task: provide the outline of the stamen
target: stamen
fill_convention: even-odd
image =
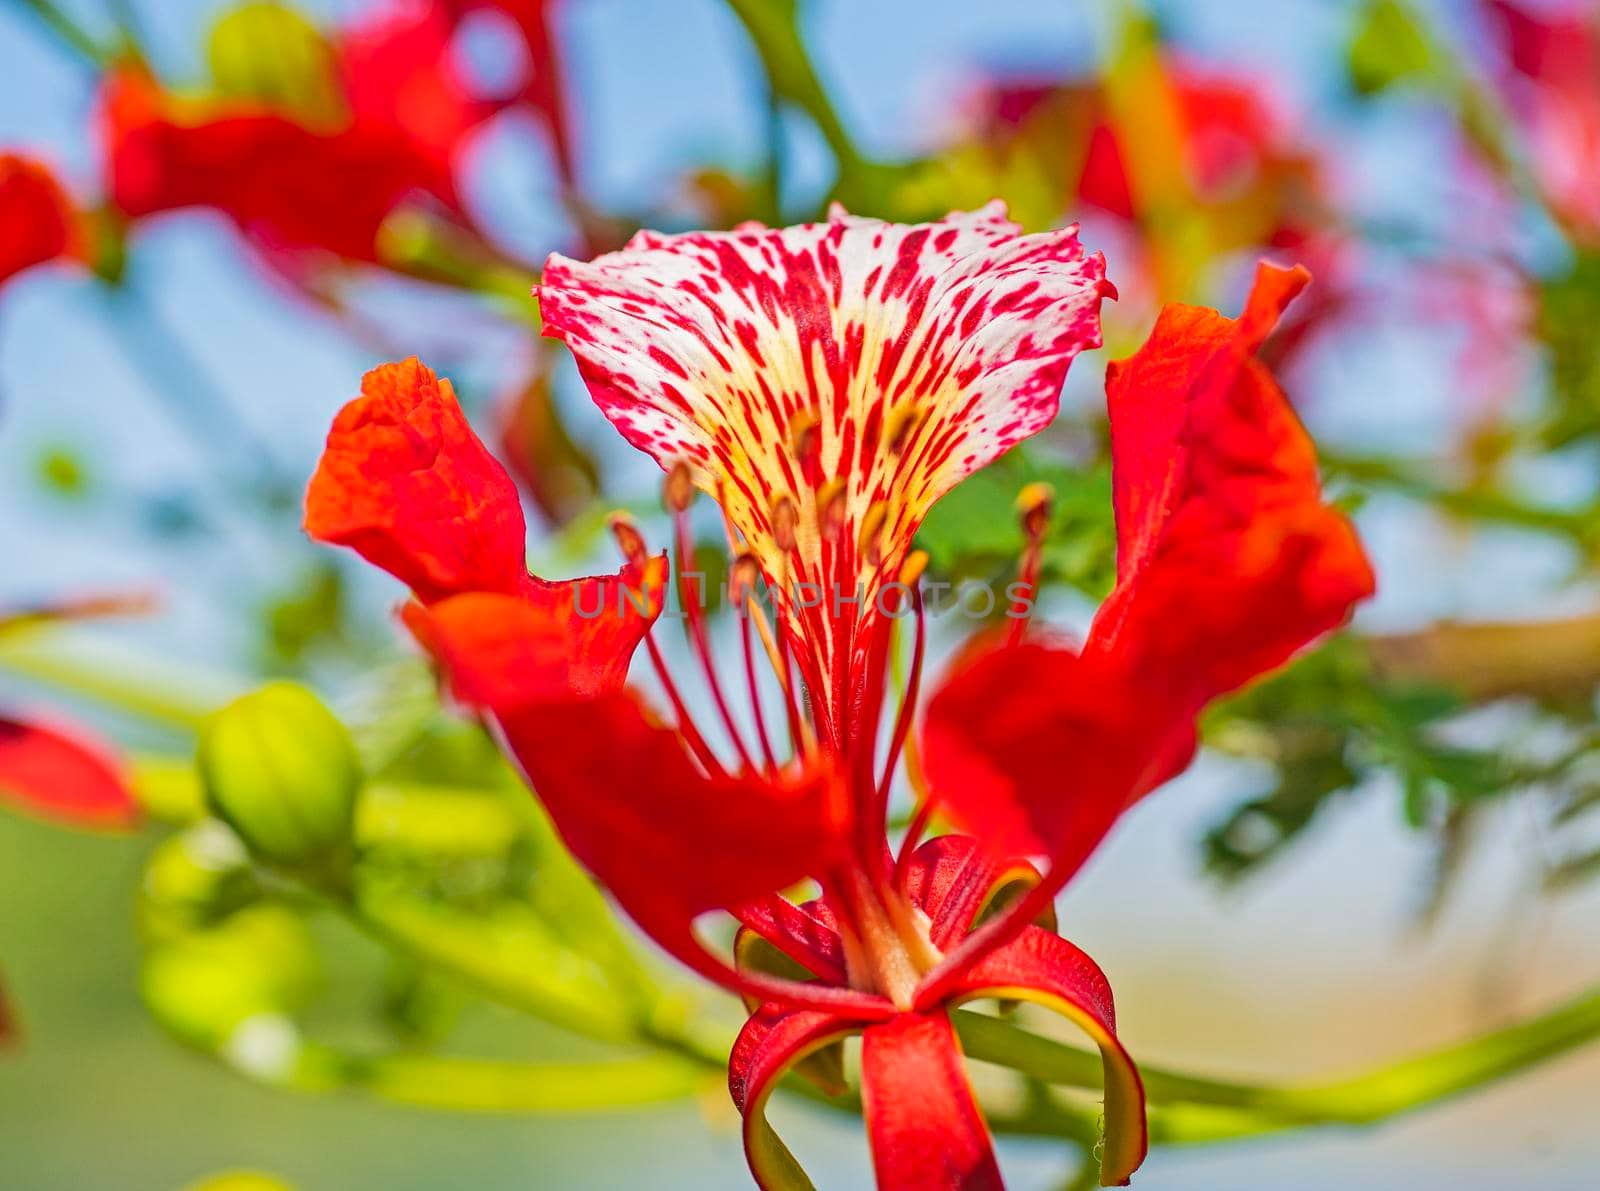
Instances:
[[[876,785],[871,820],[878,830],[882,830],[887,818],[887,810],[892,780],[915,713],[926,649],[926,614],[920,590],[920,577],[927,563],[927,555],[920,550],[910,556],[902,569],[900,581],[909,589],[916,622],[912,661],[907,685],[898,710],[883,771]]]
[[[686,617],[686,634],[699,660],[716,708],[743,767],[752,771],[755,766],[731,713],[718,678],[698,593],[690,594],[687,575],[692,565],[692,542],[688,513],[695,492],[687,465],[679,463],[669,472],[664,489],[664,501],[672,513],[679,593]]]
[[[769,776],[776,773],[778,765],[767,729],[755,664],[750,618],[746,611],[740,614],[741,640],[747,684],[758,740],[762,750]],[[738,602],[753,607],[755,600],[753,592],[760,568],[752,555],[745,554],[736,558],[730,570],[730,587],[738,593]]]
[[[645,633],[643,640],[654,669],[675,714],[678,730],[706,771],[713,776],[726,776],[726,771],[699,731],[667,667],[654,637],[653,630]],[[610,528],[625,558],[632,562],[648,557],[648,549],[642,536],[626,514],[616,511],[609,519]]]
[[[1020,522],[1028,541],[1019,564],[1018,586],[1022,588],[1010,609],[1012,623],[1008,636],[1008,644],[1016,644],[1022,637],[1030,622],[1032,611],[1037,602],[1039,573],[1041,568],[1043,544],[1050,524],[1054,494],[1053,488],[1048,483],[1036,482],[1025,486],[1019,494],[1016,504]]]

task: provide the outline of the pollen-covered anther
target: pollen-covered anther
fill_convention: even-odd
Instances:
[[[795,503],[789,496],[785,495],[778,498],[771,508],[770,521],[774,541],[779,550],[787,554],[794,551],[797,545],[798,514]]]
[[[730,597],[736,605],[741,605],[750,597],[756,595],[760,574],[759,564],[753,554],[746,552],[735,557],[730,564],[728,581]]]
[[[893,413],[889,418],[885,440],[886,447],[891,456],[897,456],[902,453],[913,435],[927,415],[927,407],[917,402],[902,407]]]
[[[858,551],[869,564],[875,566],[880,562],[882,555],[882,533],[887,517],[888,507],[886,502],[879,501],[870,506],[862,519],[861,526],[858,536]]]
[[[1030,542],[1038,542],[1047,533],[1053,510],[1054,490],[1050,484],[1041,481],[1027,484],[1020,492],[1016,501],[1016,508],[1021,526]]]
[[[816,480],[820,459],[821,440],[818,419],[815,413],[809,409],[800,409],[791,420],[788,428],[790,451],[801,467],[802,474],[812,480]]]
[[[696,493],[691,470],[687,463],[679,461],[670,468],[663,484],[663,502],[668,511],[676,514],[685,512],[692,504]]]
[[[836,477],[826,482],[818,491],[816,498],[817,524],[819,534],[826,540],[836,540],[843,531],[847,505],[845,480]]]
[[[633,521],[625,512],[615,511],[608,516],[608,526],[623,556],[630,564],[641,565],[646,561],[649,553],[645,540]]]
[[[929,556],[925,550],[913,550],[906,558],[900,568],[898,579],[899,583],[910,589],[914,589],[925,572],[929,562]]]

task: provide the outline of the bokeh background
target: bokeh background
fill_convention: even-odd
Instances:
[[[1027,128],[1027,89],[1101,78],[1133,13],[1128,4],[819,0],[803,6],[805,41],[850,138],[874,162],[947,160],[882,201],[976,203],[998,191],[1037,222],[1078,215],[1125,293],[1108,345],[1122,354],[1144,333],[1156,295],[1237,304],[1257,244],[1280,259],[1308,254],[1335,303],[1283,367],[1291,392],[1357,511],[1382,584],[1357,626],[1369,636],[1423,631],[1441,621],[1578,619],[1597,606],[1588,542],[1598,474],[1590,430],[1600,389],[1581,363],[1600,299],[1578,283],[1600,214],[1561,188],[1568,172],[1600,181],[1599,51],[1575,113],[1541,115],[1494,4],[1366,5],[1329,0],[1151,5],[1168,60],[1245,81],[1299,161],[1289,198],[1228,193],[1241,242],[1171,250],[1164,274],[1143,230],[1008,158],[1076,152],[1068,122]],[[155,613],[93,627],[84,658],[133,676],[155,655],[200,699],[271,672],[309,676],[337,693],[375,663],[407,654],[388,612],[400,593],[381,578],[337,568],[299,536],[296,502],[331,416],[374,362],[413,350],[457,379],[479,426],[495,426],[535,369],[533,310],[394,275],[348,278],[334,314],[215,211],[141,220],[116,288],[66,264],[29,270],[0,293],[0,605],[119,589],[155,592]],[[1473,783],[1382,762],[1359,769],[1280,849],[1227,880],[1214,835],[1244,801],[1279,788],[1262,760],[1218,753],[1131,815],[1062,902],[1062,926],[1114,979],[1124,1040],[1138,1058],[1240,1077],[1330,1076],[1486,1029],[1583,989],[1600,973],[1600,889],[1548,873],[1585,850],[1571,816],[1552,827],[1548,787],[1506,780],[1468,799]],[[134,909],[149,839],[81,834],[0,810],[0,960],[25,1036],[0,1058],[0,1183],[24,1191],[163,1191],[229,1166],[268,1169],[305,1191],[458,1187],[734,1187],[746,1182],[733,1109],[716,1095],[630,1112],[469,1117],[262,1088],[169,1040],[141,1005]],[[563,181],[547,130],[522,110],[492,120],[459,162],[466,207],[512,262],[605,242],[632,221],[687,227],[760,202],[776,144],[779,211],[812,212],[836,183],[833,154],[803,112],[772,113],[759,59],[741,22],[716,0],[568,0],[551,8],[581,211]],[[1462,1100],[1368,1131],[1316,1131],[1220,1148],[1157,1151],[1136,1182],[1144,1188],[1591,1188],[1600,1169],[1599,1046]],[[87,205],[102,193],[95,69],[47,29],[27,2],[0,3],[0,147],[44,158]],[[191,0],[77,1],[59,7],[96,34],[130,13],[152,65],[175,85],[206,77],[205,33],[227,6]],[[1460,707],[1426,721],[1465,763],[1589,727],[1592,698],[1559,711],[1523,699]],[[653,499],[652,469],[615,440],[563,365],[555,366],[552,409],[619,502]],[[867,1167],[858,1124],[792,1104],[777,1115],[822,1185],[860,1186]],[[522,70],[505,26],[475,23],[458,50],[491,81]],[[1002,1155],[1019,1188],[1059,1187],[1065,1165],[1052,1144],[1007,1142]],[[488,1009],[464,1026],[481,1047],[509,1037],[518,1053],[563,1043]],[[590,550],[569,509],[541,529],[534,556],[565,559]],[[1104,354],[1075,368],[1064,420],[1091,421]],[[132,748],[162,742],[156,734],[78,702],[76,713]],[[375,962],[355,940],[335,939],[332,986]],[[360,20],[374,4],[300,4],[327,28]],[[0,694],[39,703],[47,686],[5,672]],[[1513,146],[1517,165],[1496,161],[1484,143]],[[1278,203],[1304,224],[1280,236]]]

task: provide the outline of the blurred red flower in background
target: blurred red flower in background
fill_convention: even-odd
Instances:
[[[83,239],[76,208],[61,184],[46,165],[24,155],[0,152],[0,285],[29,268],[61,259],[82,259]]]
[[[541,5],[440,3],[392,5],[326,37],[280,12],[273,15],[272,38],[239,15],[221,25],[211,44],[216,90],[199,96],[170,90],[141,67],[129,65],[111,72],[104,82],[100,110],[109,194],[119,212],[133,218],[189,207],[210,207],[228,216],[261,249],[284,265],[309,252],[355,262],[382,261],[380,233],[389,217],[412,200],[428,203],[449,219],[470,223],[458,183],[463,157],[479,128],[507,105],[531,96],[548,123],[559,159],[568,162],[553,56]],[[483,7],[505,10],[529,42],[529,75],[515,96],[483,96],[454,46],[462,14]],[[273,55],[261,46],[291,37],[298,51]]]
[[[1600,8],[1581,0],[1540,8],[1504,0],[1486,0],[1487,24],[1498,35],[1503,56],[1499,78],[1512,109],[1524,125],[1535,174],[1554,212],[1580,240],[1600,243],[1600,99]]]

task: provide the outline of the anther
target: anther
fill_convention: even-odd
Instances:
[[[858,535],[858,551],[870,564],[876,566],[881,558],[882,532],[886,522],[888,510],[887,502],[880,501],[870,505],[862,519],[860,531]]]
[[[890,416],[885,439],[886,448],[892,457],[899,455],[905,448],[913,434],[918,429],[926,414],[926,410],[921,404],[911,404],[902,407]]]
[[[1027,484],[1020,492],[1016,501],[1016,508],[1022,528],[1030,541],[1039,541],[1046,535],[1052,515],[1055,489],[1049,484],[1041,481]]]
[[[671,466],[663,485],[663,501],[667,509],[675,514],[685,512],[693,502],[696,493],[689,464],[680,461]]]
[[[908,555],[901,566],[898,578],[900,583],[910,589],[915,589],[929,562],[929,556],[925,550],[915,550]]]
[[[820,535],[829,539],[837,538],[843,530],[846,510],[846,482],[841,478],[835,477],[822,486],[816,496],[817,522]]]
[[[800,409],[791,420],[788,430],[791,454],[801,464],[803,473],[810,474],[811,470],[819,461],[821,443],[819,424],[816,414],[808,409]]]
[[[649,552],[642,535],[631,518],[625,512],[617,511],[610,514],[608,521],[609,528],[624,558],[630,563],[641,566],[648,557]]]
[[[770,518],[774,540],[778,548],[786,554],[796,550],[797,540],[796,535],[798,519],[795,503],[788,495],[780,497],[774,504],[771,511]]]

